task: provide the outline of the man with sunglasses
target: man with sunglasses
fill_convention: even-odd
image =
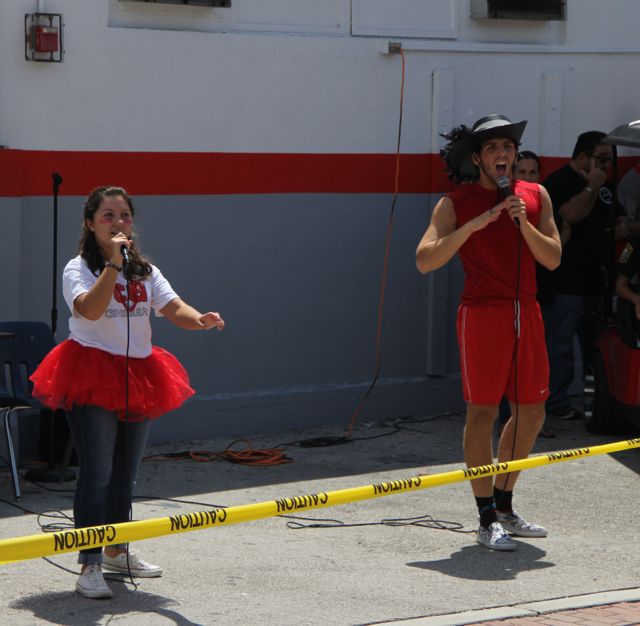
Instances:
[[[557,225],[564,219],[571,226],[571,236],[564,247],[560,266],[553,272],[538,272],[539,290],[552,295],[542,306],[550,368],[550,394],[546,403],[547,415],[562,419],[579,418],[580,414],[571,406],[568,391],[574,377],[574,363],[573,342],[577,332],[581,341],[583,365],[588,363],[599,328],[598,306],[606,292],[612,271],[613,232],[617,238],[624,238],[628,231],[628,224],[621,206],[617,204],[607,183],[608,171],[613,159],[613,146],[604,143],[605,134],[596,130],[579,134],[570,162],[547,177],[543,183],[552,201]]]

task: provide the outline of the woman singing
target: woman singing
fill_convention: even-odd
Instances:
[[[69,337],[48,354],[31,378],[34,384],[33,395],[52,409],[65,409],[68,413],[80,467],[74,501],[75,527],[81,528],[129,521],[133,490],[148,436],[151,420],[178,407],[194,393],[185,370],[173,355],[151,344],[150,309],[182,328],[193,330],[224,329],[224,321],[218,312],[201,313],[180,299],[159,270],[140,254],[134,227],[134,207],[126,191],[118,187],[104,186],[94,189],[85,202],[78,256],[68,261],[63,274],[63,293],[72,314],[69,321]],[[75,587],[81,595],[90,598],[110,598],[113,594],[103,578],[102,569],[142,577],[156,577],[162,574],[161,567],[146,562],[125,544],[81,550],[78,558],[83,569]]]

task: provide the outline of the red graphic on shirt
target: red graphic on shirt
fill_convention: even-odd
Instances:
[[[129,300],[127,304],[127,290],[125,285],[117,283],[114,288],[114,299],[125,306],[129,312],[133,312],[137,304],[141,302],[147,302],[148,300],[146,289],[142,282],[135,281],[129,284]]]

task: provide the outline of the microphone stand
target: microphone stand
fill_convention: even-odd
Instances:
[[[59,173],[51,173],[53,184],[53,248],[52,271],[52,299],[51,322],[51,328],[54,338],[56,337],[57,323],[57,246],[58,224],[58,196],[59,186],[62,184],[63,180]]]
[[[72,450],[72,439],[69,432],[62,464],[57,469],[53,461],[55,444],[55,425],[56,411],[51,410],[49,424],[49,450],[46,468],[28,470],[25,475],[26,479],[36,482],[59,482],[75,480],[75,473],[68,466]],[[57,258],[58,222],[58,192],[63,180],[59,173],[53,172],[51,176],[53,184],[53,233],[52,288],[51,331],[55,340],[57,325]]]

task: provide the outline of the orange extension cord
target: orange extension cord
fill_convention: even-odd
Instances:
[[[143,459],[147,461],[166,461],[184,458],[189,458],[198,462],[210,462],[218,460],[225,460],[235,463],[254,466],[269,466],[293,462],[284,452],[284,448],[262,449],[256,449],[247,438],[239,438],[230,443],[223,451],[219,452],[204,450],[194,450],[148,456]],[[231,449],[237,442],[244,442],[247,448],[239,450]]]
[[[377,382],[381,368],[381,345],[383,312],[388,271],[388,266],[393,222],[399,191],[400,159],[400,146],[401,142],[405,75],[405,58],[404,53],[400,47],[399,52],[402,62],[400,97],[400,106],[397,141],[394,190],[385,239],[385,248],[379,300],[376,336],[375,342],[376,358],[375,374],[371,384],[351,417],[346,436],[347,438],[351,436],[358,416],[364,407]]]

